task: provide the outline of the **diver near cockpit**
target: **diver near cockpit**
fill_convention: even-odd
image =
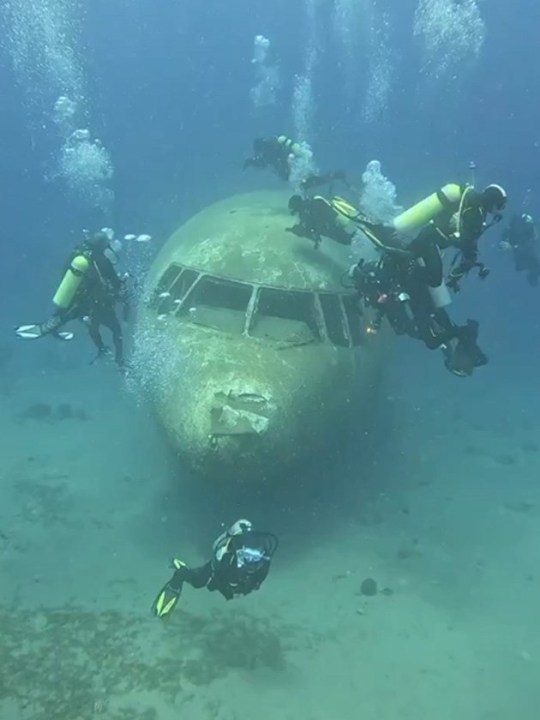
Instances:
[[[397,242],[395,231],[391,227],[380,224],[374,223],[365,215],[343,198],[336,196],[327,199],[320,195],[316,195],[312,197],[303,197],[299,195],[294,195],[289,199],[288,208],[290,213],[298,218],[297,224],[285,229],[294,235],[311,239],[317,249],[324,236],[342,245],[351,245],[359,230],[366,235],[376,247],[396,246]]]
[[[483,233],[489,228],[500,221],[507,201],[506,191],[499,185],[490,184],[480,193],[471,186],[450,185],[438,191],[436,196],[442,207],[442,212],[428,222],[408,247],[417,254],[423,253],[423,248],[432,248],[436,246],[442,251],[452,247],[457,251],[453,261],[447,281],[447,286],[455,292],[459,291],[461,281],[472,269],[477,268],[479,277],[484,280],[489,274],[489,270],[479,259],[478,241]],[[400,218],[397,218],[397,229],[400,229]],[[406,216],[406,211],[401,217]]]
[[[121,243],[115,240],[112,234],[105,229],[88,237],[72,251],[64,269],[64,275],[53,299],[55,313],[46,321],[38,324],[22,325],[16,328],[17,335],[23,339],[37,339],[49,336],[64,340],[72,340],[73,333],[62,328],[72,320],[80,320],[86,324],[91,339],[97,350],[97,358],[106,354],[107,348],[102,338],[100,329],[103,325],[111,331],[114,348],[114,358],[119,368],[124,369],[123,335],[121,323],[116,314],[116,305],[121,303],[123,310],[123,319],[127,321],[129,312],[129,302],[126,276],[120,277],[115,268]]]
[[[318,248],[324,236],[343,245],[351,245],[358,231],[369,239],[379,254],[379,260],[359,263],[351,269],[351,278],[362,302],[376,311],[374,319],[367,332],[376,332],[385,316],[395,332],[420,340],[430,349],[442,348],[447,369],[457,376],[471,375],[475,368],[487,363],[487,358],[477,345],[478,322],[470,320],[463,326],[458,326],[451,319],[444,306],[450,301],[443,280],[443,267],[439,248],[432,238],[424,236],[421,242],[405,247],[399,242],[394,227],[375,223],[344,199],[336,196],[328,200],[320,196],[309,198],[293,195],[289,201],[289,211],[298,216],[298,223],[286,230],[298,236],[311,239]]]
[[[440,348],[443,352],[445,367],[456,376],[464,377],[472,374],[475,368],[487,364],[488,360],[477,344],[479,326],[476,321],[469,320],[462,327],[455,324],[444,307],[438,307],[426,278],[430,275],[424,264],[419,262],[414,256],[385,250],[377,261],[361,262],[351,268],[350,276],[363,304],[374,311],[374,317],[366,329],[369,334],[377,333],[385,317],[397,335],[405,335],[421,341],[431,350]]]

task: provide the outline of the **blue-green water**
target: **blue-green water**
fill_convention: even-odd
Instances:
[[[0,238],[0,438],[0,720],[174,719],[207,720],[354,720],[501,720],[538,718],[540,637],[537,629],[540,438],[537,365],[539,344],[538,291],[529,287],[497,242],[511,213],[538,213],[538,132],[536,39],[540,16],[534,0],[504,3],[499,0],[319,0],[190,4],[183,2],[78,2],[13,0],[0,9],[1,179],[3,216]],[[377,158],[397,193],[391,201],[404,207],[446,183],[469,181],[469,161],[476,161],[479,185],[500,182],[510,194],[506,218],[481,239],[481,255],[493,272],[483,283],[471,275],[451,307],[456,320],[478,317],[489,364],[464,380],[446,374],[439,355],[404,337],[389,342],[378,403],[364,409],[373,420],[322,478],[296,471],[275,492],[266,487],[222,489],[193,477],[169,448],[143,389],[108,362],[89,364],[94,352],[82,325],[72,343],[16,341],[14,325],[46,319],[64,259],[85,228],[114,227],[118,234],[149,233],[151,243],[125,244],[122,266],[136,275],[138,295],[151,260],[173,230],[212,201],[250,190],[284,188],[269,172],[241,171],[254,137],[284,132],[308,142],[320,169],[344,168],[359,189],[367,163]],[[193,565],[205,562],[222,527],[243,515],[280,535],[280,547],[261,592],[227,603],[216,594],[188,589],[169,623],[150,616],[151,601],[169,574],[168,560],[176,554]],[[381,593],[366,597],[361,582],[373,577]],[[128,349],[133,349],[133,323],[126,328]]]

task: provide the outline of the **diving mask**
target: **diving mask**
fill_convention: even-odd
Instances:
[[[269,559],[261,550],[256,548],[242,547],[236,551],[236,557],[237,567],[241,568],[248,565],[250,570],[256,570],[261,564]]]

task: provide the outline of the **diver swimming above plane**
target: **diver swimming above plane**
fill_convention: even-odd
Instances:
[[[312,240],[317,249],[324,236],[344,245],[352,245],[359,232],[369,239],[378,254],[378,259],[370,262],[363,260],[351,268],[350,276],[364,306],[372,308],[376,314],[366,330],[375,334],[385,316],[396,333],[422,340],[429,349],[443,349],[446,368],[457,376],[470,376],[477,367],[487,364],[487,358],[477,345],[479,323],[471,319],[463,326],[455,325],[445,309],[451,302],[448,286],[457,293],[461,279],[476,266],[482,279],[490,272],[478,259],[478,240],[485,230],[500,220],[507,199],[506,192],[498,185],[488,185],[481,193],[466,185],[449,184],[399,215],[388,225],[373,222],[364,213],[342,198],[292,196],[289,201],[289,211],[298,217],[298,224],[286,229],[291,233]],[[454,246],[458,253],[451,266],[449,277],[445,282],[442,250]],[[405,238],[422,227],[416,238],[407,242]]]
[[[271,168],[278,178],[284,181],[291,181],[297,172],[297,168],[305,172],[298,179],[298,187],[303,192],[307,192],[316,187],[327,185],[331,187],[335,181],[340,181],[348,187],[348,183],[345,173],[340,170],[323,174],[319,174],[311,169],[312,157],[310,148],[304,143],[298,143],[287,136],[281,135],[267,138],[256,138],[253,143],[253,154],[244,161],[243,166],[244,170],[248,168],[262,169]]]

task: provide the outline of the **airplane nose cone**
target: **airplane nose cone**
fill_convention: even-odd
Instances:
[[[279,442],[278,419],[281,413],[269,390],[255,392],[249,388],[232,388],[221,383],[218,388],[206,386],[203,392],[194,394],[197,398],[191,414],[194,421],[180,429],[181,446],[186,448],[186,454],[195,470],[204,476],[229,477],[245,481],[254,474],[259,478],[274,470],[270,449]]]
[[[214,394],[214,399],[210,413],[210,436],[215,439],[221,437],[230,437],[238,435],[249,435],[260,436],[267,432],[272,417],[275,413],[276,407],[270,400],[268,396],[246,391],[237,392],[221,390]]]
[[[240,484],[289,485],[302,479],[312,466],[325,464],[339,457],[340,449],[351,433],[371,422],[373,393],[376,388],[382,349],[378,338],[365,338],[353,290],[343,285],[349,263],[349,248],[327,241],[316,251],[309,243],[286,232],[291,223],[286,194],[263,192],[231,197],[202,210],[173,232],[152,264],[138,312],[133,364],[172,446],[198,480],[225,485],[226,490]]]

